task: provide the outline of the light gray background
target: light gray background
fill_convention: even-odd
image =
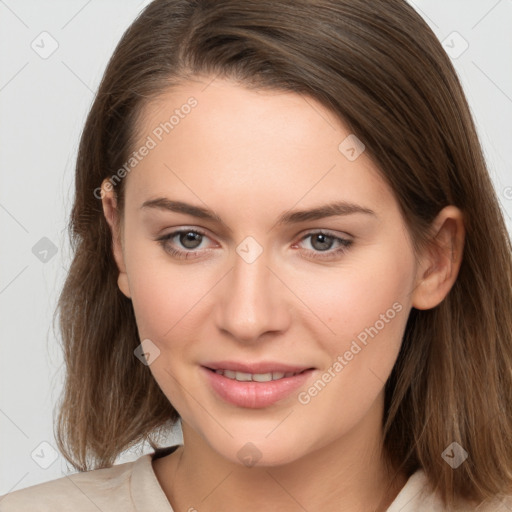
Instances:
[[[62,0],[58,1],[0,0],[0,232],[2,248],[0,255],[0,434],[0,494],[59,477],[72,471],[59,454],[54,460],[53,409],[61,390],[63,374],[62,359],[51,321],[56,301],[70,261],[66,224],[72,201],[74,164],[80,132],[108,59],[123,32],[148,1],[106,0]],[[511,230],[512,192],[512,0],[410,0],[454,56],[453,61],[461,78],[476,120],[492,176]],[[133,460],[150,449],[142,446],[141,451],[124,453],[117,462]],[[40,54],[50,50],[54,40],[59,46],[52,55],[43,59]],[[40,252],[49,245],[44,236],[55,246],[56,254]],[[39,35],[46,30],[51,36]]]

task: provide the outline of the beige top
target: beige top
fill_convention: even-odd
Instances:
[[[85,512],[111,511],[134,512],[174,512],[157,479],[152,466],[152,459],[164,456],[175,450],[177,445],[160,450],[156,453],[143,455],[135,461],[116,465],[108,468],[76,473],[0,496],[0,512],[58,512],[62,511]],[[445,510],[437,497],[429,492],[425,474],[421,470],[413,474],[386,512],[441,512]],[[464,507],[461,512],[475,511],[482,512],[512,512],[512,500],[505,502],[498,502],[486,508]],[[202,510],[199,501],[192,509]]]

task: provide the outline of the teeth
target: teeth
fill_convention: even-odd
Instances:
[[[234,379],[236,378],[236,372],[229,370],[225,370],[224,372],[224,376],[229,378]]]
[[[251,380],[258,382],[268,382],[272,380],[273,380],[273,374],[271,373],[267,373],[265,374],[256,374],[252,375],[252,379]]]
[[[251,381],[252,379],[252,375],[249,373],[240,372],[236,372],[235,379],[239,381]]]
[[[274,380],[278,380],[284,378],[291,377],[297,374],[294,372],[276,372],[261,374],[252,374],[244,372],[237,372],[230,370],[219,370],[215,370],[216,373],[228,378],[243,382],[251,381],[260,382],[268,382]]]

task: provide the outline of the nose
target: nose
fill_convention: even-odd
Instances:
[[[257,342],[266,334],[272,333],[275,335],[286,331],[290,324],[290,292],[276,274],[279,274],[278,269],[268,267],[270,262],[267,252],[263,252],[255,261],[248,262],[236,252],[234,256],[234,264],[232,269],[222,281],[222,286],[217,290],[218,296],[216,302],[216,320],[218,328],[240,342],[249,343]]]

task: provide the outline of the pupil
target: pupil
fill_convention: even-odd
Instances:
[[[313,243],[313,246],[317,249],[321,250],[325,250],[330,248],[332,244],[332,237],[322,234],[316,234],[314,240],[320,240],[320,244],[323,244],[323,246],[317,247],[315,247],[315,243]],[[330,239],[331,243],[328,243]]]
[[[181,241],[185,247],[191,249],[195,248],[200,244],[200,239],[201,235],[198,233],[188,232],[181,235],[184,236]]]

